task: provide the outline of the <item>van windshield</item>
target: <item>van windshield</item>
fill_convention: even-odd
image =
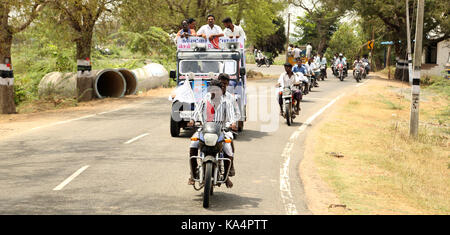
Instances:
[[[196,74],[203,74],[216,73],[214,74],[225,73],[231,75],[232,75],[236,74],[237,68],[237,66],[236,61],[231,60],[223,61],[215,61],[209,60],[205,61],[191,60],[184,60],[180,62],[180,73],[183,74],[193,73]]]

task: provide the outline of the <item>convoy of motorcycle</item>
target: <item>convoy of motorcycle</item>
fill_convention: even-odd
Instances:
[[[233,109],[239,112],[239,116],[234,119],[239,127],[233,126],[234,129],[241,131],[246,120],[246,106],[247,102],[246,91],[247,80],[246,76],[244,48],[245,43],[244,39],[219,38],[218,42],[212,43],[202,38],[193,37],[177,40],[177,71],[170,71],[170,77],[177,82],[176,94],[169,98],[172,102],[172,110],[170,122],[170,132],[173,137],[179,137],[180,129],[195,130],[196,134],[190,139],[198,144],[198,153],[191,154],[189,161],[191,172],[190,184],[198,191],[203,190],[203,208],[209,208],[210,198],[214,193],[214,188],[226,184],[229,188],[229,177],[234,175],[233,158],[228,156],[229,147],[237,133],[219,122],[209,119],[201,123],[191,124],[196,111],[197,104],[204,99],[213,80],[217,79],[220,74],[226,74],[229,78],[229,85],[227,85],[227,97],[232,97]],[[286,120],[288,126],[290,126],[300,111],[300,104],[297,103],[301,96],[308,94],[314,87],[318,87],[318,80],[324,81],[326,76],[326,65],[316,65],[314,71],[309,70],[303,75],[307,78],[279,92],[282,102],[280,101],[281,114]],[[353,74],[358,82],[366,76],[368,64],[357,63]],[[331,66],[333,74],[342,81],[347,75],[342,64],[337,64],[333,62]],[[260,55],[256,62],[258,67],[264,66],[269,67],[274,62],[269,58]],[[205,109],[206,116],[215,118],[215,109]],[[226,102],[230,102],[230,98],[226,98]],[[198,164],[194,167],[193,162]],[[299,93],[300,97],[296,97]]]

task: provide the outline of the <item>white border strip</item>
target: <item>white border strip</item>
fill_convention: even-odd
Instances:
[[[68,178],[65,180],[59,185],[52,190],[56,191],[60,191],[61,190],[74,179],[88,168],[91,167],[88,165],[83,167],[77,171]]]
[[[280,186],[281,196],[287,215],[296,215],[298,214],[292,194],[290,186],[289,171],[290,161],[292,153],[291,153],[295,143],[301,133],[306,130],[307,127],[319,116],[327,109],[330,107],[341,98],[346,94],[344,93],[338,97],[333,100],[320,110],[312,116],[301,126],[292,134],[290,138],[288,143],[287,143],[281,156],[284,160],[280,170]]]

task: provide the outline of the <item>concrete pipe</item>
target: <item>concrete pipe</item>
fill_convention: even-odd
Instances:
[[[133,70],[131,71],[135,74],[138,81],[137,91],[140,91],[145,92],[151,89],[153,89],[166,85],[168,85],[169,79],[169,74],[165,68],[162,65],[154,63],[152,63],[147,65],[142,68]]]
[[[126,89],[126,81],[123,75],[115,70],[109,69],[105,69],[92,74],[96,74],[94,80],[94,91],[98,98],[103,98],[108,97],[119,98],[124,96]]]
[[[138,80],[135,74],[131,71],[130,70],[121,68],[122,69],[117,69],[118,72],[121,73],[124,78],[126,82],[126,88],[125,95],[132,95],[136,94],[138,84]]]
[[[39,84],[38,89],[39,96],[59,95],[65,97],[77,97],[77,73],[69,73],[53,72],[44,76],[41,80]]]

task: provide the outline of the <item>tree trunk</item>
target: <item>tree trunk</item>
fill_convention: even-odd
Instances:
[[[409,72],[407,64],[406,51],[405,45],[397,43],[395,43],[395,54],[397,62],[396,65],[396,69],[395,74],[394,76],[395,80],[404,81],[409,81]]]
[[[77,39],[76,40],[76,44],[77,50],[76,59],[83,59],[90,58],[91,54],[91,50],[93,33],[93,29],[88,29],[90,30],[79,32],[81,36]]]
[[[14,88],[13,84],[8,85],[0,85],[0,114],[11,114],[16,113],[16,108],[14,100]],[[5,58],[11,58],[12,34],[8,30],[8,26],[3,25],[3,20],[0,26],[0,64],[4,64]]]
[[[82,102],[85,101],[89,101],[93,99],[94,94],[93,81],[94,79],[92,74],[88,75],[85,73],[78,72],[77,81],[77,91],[78,101]],[[88,57],[90,61],[91,51],[92,39],[93,33],[93,29],[82,32],[80,32],[81,36],[76,40],[77,52],[76,56],[77,60],[86,60]]]

